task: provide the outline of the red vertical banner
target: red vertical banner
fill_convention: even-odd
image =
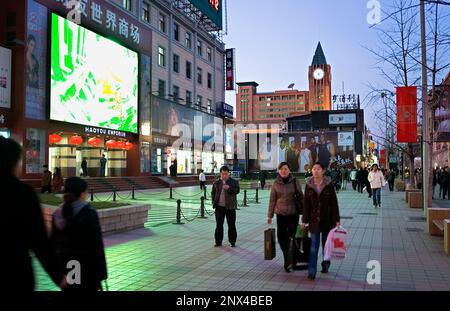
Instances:
[[[226,58],[225,62],[226,66],[226,90],[233,90],[235,89],[234,84],[235,86],[235,73],[234,62],[235,64],[234,55],[234,49],[226,49]]]
[[[383,148],[381,151],[380,149],[380,164],[384,169],[386,166],[386,152]]]
[[[417,87],[413,86],[409,87],[396,87],[397,111],[397,142],[406,143],[416,143],[418,138],[417,127]]]

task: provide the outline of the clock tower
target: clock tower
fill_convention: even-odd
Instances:
[[[312,63],[309,67],[309,107],[311,111],[326,110],[331,110],[331,66],[327,64],[326,59],[321,46],[320,42],[319,42],[314,55]]]

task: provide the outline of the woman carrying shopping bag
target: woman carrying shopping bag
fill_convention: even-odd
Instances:
[[[315,163],[312,170],[313,176],[307,182],[305,186],[305,192],[303,206],[302,226],[304,229],[307,223],[311,234],[311,247],[308,268],[308,280],[314,280],[317,272],[317,268],[318,252],[321,241],[324,249],[329,231],[335,227],[340,225],[340,217],[337,196],[330,177],[324,176],[325,170],[324,166],[320,163]],[[322,273],[327,273],[330,266],[330,261],[322,260]]]
[[[278,167],[278,175],[271,189],[269,206],[268,211],[268,224],[272,224],[272,219],[276,213],[277,217],[277,237],[284,256],[284,267],[286,272],[290,272],[294,268],[289,259],[289,245],[290,239],[295,237],[302,207],[303,195],[299,181],[291,175],[289,164],[286,162],[281,162]]]

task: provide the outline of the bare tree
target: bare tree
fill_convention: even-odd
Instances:
[[[403,145],[395,143],[396,115],[396,102],[391,98],[397,86],[418,86],[421,79],[421,49],[418,1],[408,0],[394,0],[391,6],[382,11],[387,17],[379,24],[373,27],[378,33],[378,48],[366,48],[377,58],[376,67],[387,84],[381,88],[373,85],[369,85],[371,91],[367,96],[366,106],[371,105],[377,123],[379,132],[386,134],[378,137],[384,140],[387,147],[400,150],[408,157],[411,167],[414,162],[414,144]],[[431,76],[431,98],[435,98],[434,91],[437,77],[442,76],[449,65],[449,47],[449,8],[448,3],[441,1],[425,1],[428,3],[426,11],[428,32],[426,38],[428,48],[427,53],[427,59],[432,59],[431,66],[426,69]],[[421,101],[418,101],[419,126],[421,122],[422,108]],[[433,136],[423,138],[424,142],[432,144]],[[414,182],[412,175],[410,181]],[[389,131],[392,135],[386,135]],[[428,111],[429,107],[425,107]]]

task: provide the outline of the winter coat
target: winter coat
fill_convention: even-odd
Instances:
[[[239,182],[229,177],[225,184],[231,187],[227,190],[225,190],[225,200],[226,204],[225,209],[237,209],[237,200],[236,196],[240,191]],[[220,178],[213,183],[211,194],[213,208],[217,208],[218,204],[222,190],[223,182]]]
[[[74,215],[67,221],[62,214],[62,207],[58,208],[53,215],[51,239],[56,250],[60,267],[68,273],[72,268],[67,269],[67,263],[72,260],[78,261],[80,265],[81,285],[74,284],[69,286],[68,290],[73,289],[96,290],[100,285],[102,280],[107,279],[107,268],[103,241],[101,228],[98,216],[96,210],[88,203],[77,201],[72,205],[74,209]]]
[[[319,193],[314,183],[314,178],[309,178],[305,186],[305,191],[303,205],[303,211],[302,222],[308,224],[309,224],[309,229],[311,233],[316,233],[319,225],[323,231],[328,231],[334,228],[337,222],[340,222],[340,216],[338,202],[336,193],[330,177],[324,176],[323,179],[324,186]]]
[[[385,182],[383,174],[379,169],[377,172],[373,171],[370,172],[368,178],[368,180],[372,189],[382,188],[385,184]]]
[[[280,175],[278,175],[273,184],[271,189],[269,205],[268,212],[268,218],[273,218],[274,214],[283,215],[294,215],[298,213],[294,199],[295,187],[294,183],[294,179],[292,175],[290,175],[287,183],[284,183]],[[301,187],[300,181],[297,179],[295,179],[297,186],[297,190],[299,193],[299,204],[302,205],[303,203],[303,193]]]
[[[2,267],[2,279],[8,292],[21,293],[34,291],[35,282],[32,261],[29,250],[33,251],[38,260],[55,284],[59,284],[62,281],[63,275],[62,271],[58,268],[56,257],[46,230],[39,200],[34,190],[29,186],[21,182],[16,177],[12,176],[1,176],[2,184],[0,188],[0,195],[2,199],[2,215],[0,228],[3,236],[1,261]]]

